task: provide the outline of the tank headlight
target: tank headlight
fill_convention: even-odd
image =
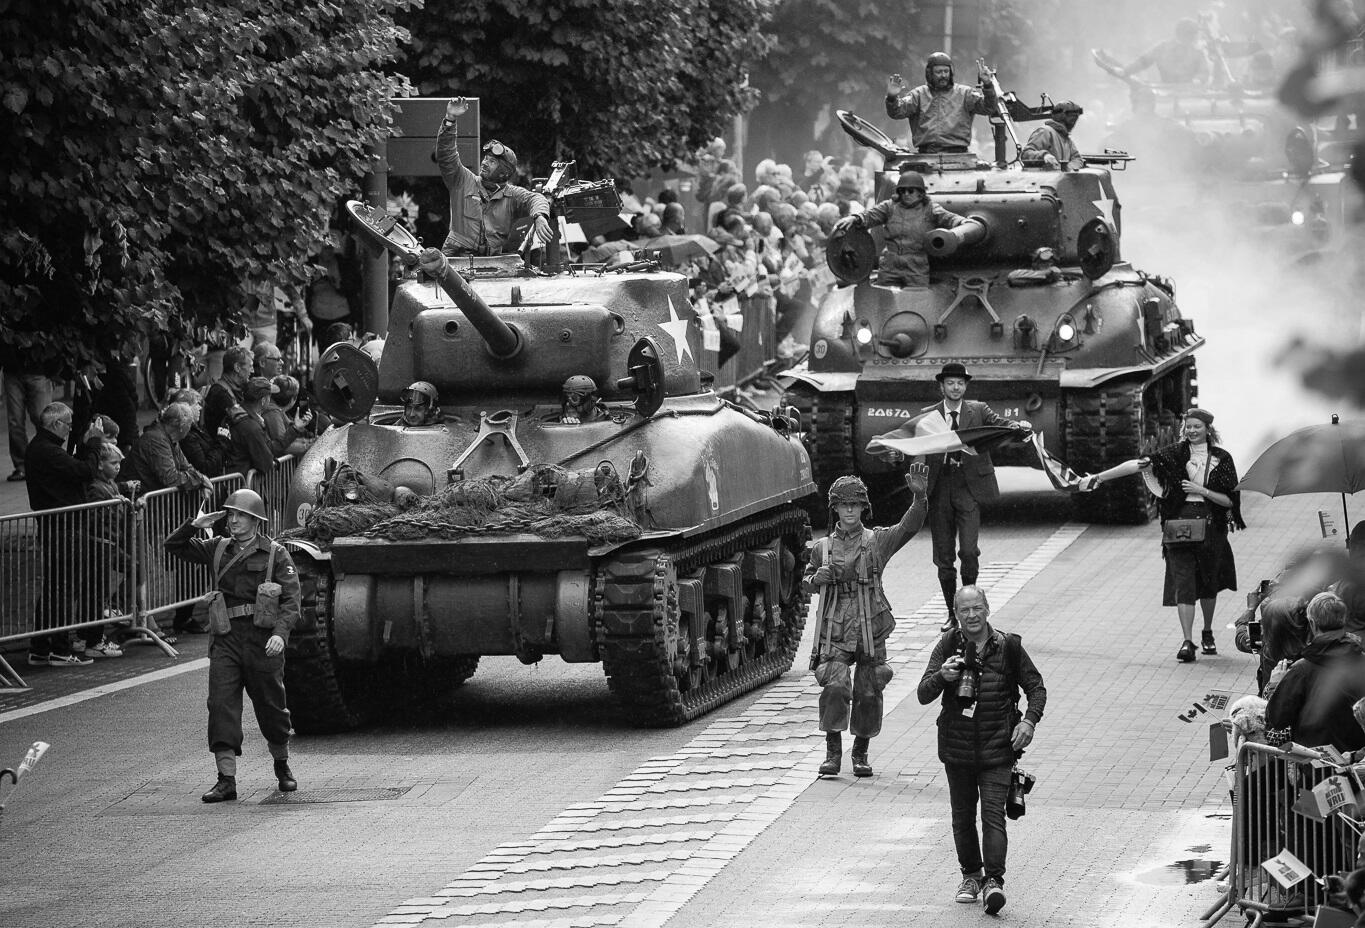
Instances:
[[[858,344],[864,346],[870,344],[873,339],[873,334],[870,327],[866,323],[862,323],[857,330],[855,336]]]
[[[1304,225],[1306,218],[1305,213],[1301,210],[1294,210],[1290,216],[1290,221],[1293,225],[1298,226]]]
[[[1062,341],[1069,342],[1075,338],[1076,332],[1075,326],[1068,322],[1063,322],[1059,324],[1057,331],[1058,338]]]

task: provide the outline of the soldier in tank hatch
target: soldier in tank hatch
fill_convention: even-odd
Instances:
[[[814,544],[804,577],[808,590],[820,592],[820,610],[810,667],[823,688],[820,699],[820,729],[826,732],[827,756],[819,768],[819,776],[835,776],[841,769],[842,731],[848,727],[855,737],[851,754],[855,777],[873,776],[868,754],[870,740],[882,730],[883,691],[893,675],[886,658],[886,641],[896,624],[882,586],[881,576],[889,559],[915,535],[924,522],[929,467],[913,463],[904,479],[914,501],[896,526],[873,528],[864,526],[864,513],[870,518],[871,508],[866,487],[858,477],[844,476],[835,481],[829,492],[829,505],[834,517],[830,535]]]
[[[901,74],[893,74],[887,79],[886,114],[893,119],[906,118],[909,122],[913,144],[919,153],[965,153],[971,141],[974,115],[991,115],[995,105],[991,86],[974,87],[955,83],[952,60],[946,53],[936,52],[927,58],[924,71],[925,83],[910,90]]]
[[[1051,118],[1033,132],[1021,152],[1021,160],[1027,166],[1039,166],[1070,171],[1084,167],[1084,162],[1070,135],[1083,111],[1079,105],[1069,100],[1055,103],[1052,108]]]
[[[442,250],[448,255],[493,255],[505,253],[516,245],[508,242],[514,220],[524,216],[532,216],[534,240],[542,244],[550,241],[549,204],[543,195],[511,183],[520,165],[515,152],[508,146],[494,139],[484,145],[477,175],[462,163],[458,148],[458,118],[468,110],[469,101],[460,96],[449,101],[437,136],[436,159],[449,192],[450,229]]]

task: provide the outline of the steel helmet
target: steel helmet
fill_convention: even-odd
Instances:
[[[913,170],[904,170],[900,173],[897,183],[897,191],[908,188],[918,189],[922,191],[926,191],[926,184],[922,174]]]
[[[412,401],[418,396],[423,396],[428,404],[435,405],[438,401],[438,392],[434,386],[428,382],[418,381],[411,384],[403,390],[400,397],[405,404]]]
[[[264,522],[268,521],[265,505],[261,496],[253,490],[243,488],[235,491],[227,497],[223,505],[224,510],[234,510],[254,517]]]
[[[951,58],[946,52],[935,52],[929,56],[926,60],[924,71],[925,79],[926,83],[930,83],[932,70],[935,66],[947,66],[949,69],[949,81],[954,83],[954,79],[953,63]]]
[[[831,509],[841,503],[860,503],[867,511],[870,517],[871,507],[866,486],[860,478],[851,475],[841,477],[835,480],[830,488],[828,496],[828,504]]]

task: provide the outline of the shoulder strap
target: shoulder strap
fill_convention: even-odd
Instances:
[[[1019,635],[1011,633],[1004,633],[1005,642],[1004,647],[1004,652],[1007,688],[1016,703],[1019,697],[1019,681],[1021,674],[1022,652],[1022,641]]]
[[[264,582],[268,583],[273,581],[273,572],[274,564],[277,554],[278,544],[271,539],[268,539],[270,546],[266,573]]]
[[[223,571],[221,567],[222,558],[228,543],[228,538],[217,538],[218,543],[213,556],[213,569],[215,580],[215,587],[221,578]]]

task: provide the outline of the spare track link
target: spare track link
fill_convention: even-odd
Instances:
[[[668,550],[628,553],[606,563],[595,579],[594,622],[611,690],[621,699],[633,721],[643,726],[663,727],[680,725],[734,699],[781,675],[790,668],[802,635],[810,597],[798,589],[794,603],[778,604],[783,621],[781,645],[757,660],[712,678],[694,691],[681,692],[669,661],[666,643],[670,613],[676,616],[676,603],[669,603],[666,577],[670,561],[682,574],[784,535],[795,534],[799,540],[794,571],[797,578],[803,574],[809,530],[806,512],[791,504],[775,514]],[[615,630],[628,628],[636,634],[621,634]]]

